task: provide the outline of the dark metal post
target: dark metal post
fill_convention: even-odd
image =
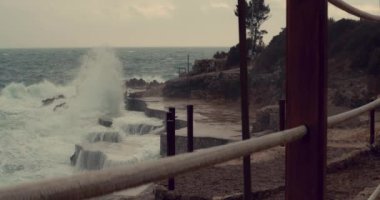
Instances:
[[[247,5],[245,0],[238,0],[239,30],[239,43],[240,65],[240,81],[241,103],[241,109],[242,131],[242,139],[245,140],[250,138],[249,127],[249,104],[248,98],[249,96],[248,91],[248,87],[247,56],[248,56],[247,52],[246,29],[246,25]],[[250,155],[248,155],[243,157],[243,162],[244,184],[244,200],[251,200],[251,174]]]
[[[175,117],[175,108],[173,107],[169,107],[168,109],[171,114],[172,112],[174,119]]]
[[[279,101],[279,129],[280,131],[285,130],[285,101],[286,100],[282,99],[280,100]]]
[[[193,105],[187,105],[187,139],[188,141],[187,146],[188,152],[193,152],[194,147],[193,146]]]
[[[175,119],[173,113],[169,112],[168,112],[166,116],[166,121],[167,139],[167,156],[174,156],[175,154]],[[175,189],[175,185],[174,178],[170,177],[168,180],[168,188],[169,190],[173,190]]]
[[[327,116],[326,112],[327,92],[327,58],[326,54],[327,40],[327,0],[287,0],[287,30],[286,85],[286,128],[292,128],[299,125],[305,124],[308,128],[308,132],[306,136],[300,140],[287,144],[286,149],[286,200],[323,200],[325,195],[326,153],[326,142]]]
[[[371,146],[374,145],[375,141],[375,110],[370,110],[369,116],[370,122],[370,140],[369,142]]]

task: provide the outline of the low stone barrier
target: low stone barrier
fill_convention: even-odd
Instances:
[[[146,102],[140,99],[132,98],[126,98],[126,109],[128,110],[144,112],[148,117],[153,117],[165,120],[166,116],[166,111],[154,109],[149,108]],[[231,140],[208,137],[198,137],[194,136],[194,150],[212,147],[227,144]],[[176,147],[176,154],[179,154],[187,152],[187,136],[179,135],[175,135]],[[160,155],[165,157],[167,148],[166,133],[164,130],[160,135]],[[176,119],[176,130],[182,129],[187,127],[187,121],[179,119]]]

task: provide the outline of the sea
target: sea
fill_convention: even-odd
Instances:
[[[21,183],[75,174],[84,171],[80,167],[71,165],[70,158],[75,150],[75,144],[87,143],[89,133],[109,131],[111,129],[98,125],[99,117],[106,116],[113,119],[112,131],[119,132],[122,137],[122,143],[113,147],[112,151],[107,150],[112,159],[105,166],[110,167],[121,163],[128,164],[159,157],[159,137],[154,134],[135,135],[127,127],[131,125],[146,124],[153,126],[163,125],[161,120],[147,117],[142,113],[125,110],[123,93],[126,91],[125,80],[133,78],[162,82],[178,76],[178,68],[187,67],[189,55],[190,67],[196,59],[211,58],[215,52],[229,50],[223,47],[197,48],[123,48],[98,47],[94,48],[12,49],[0,49],[0,187]],[[54,99],[51,103],[44,104],[43,100]]]

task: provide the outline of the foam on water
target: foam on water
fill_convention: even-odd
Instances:
[[[133,124],[143,121],[147,121],[156,124],[160,121],[146,118],[140,113],[123,111],[123,93],[124,89],[121,80],[122,71],[120,62],[111,49],[100,48],[91,50],[83,57],[78,75],[71,83],[64,85],[57,85],[45,80],[39,83],[31,85],[25,85],[21,83],[11,83],[2,89],[0,95],[0,185],[4,185],[52,177],[68,175],[77,172],[70,164],[70,157],[74,151],[74,145],[86,140],[89,133],[106,131],[110,130],[97,124],[98,117],[105,116],[115,117],[116,122],[112,130],[122,132],[125,123]],[[122,160],[129,159],[131,162],[158,155],[159,145],[159,140],[157,136],[127,136],[123,133],[124,140],[133,145],[129,152],[115,150],[113,156]],[[63,94],[66,98],[58,99],[49,105],[43,106],[41,100],[52,97]],[[56,106],[65,103],[65,105],[53,111]]]

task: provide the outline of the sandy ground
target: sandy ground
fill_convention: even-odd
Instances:
[[[176,188],[175,193],[187,196],[202,197],[207,199],[237,195],[242,193],[243,176],[241,160],[237,159],[229,162],[189,173],[176,177]],[[367,193],[362,195],[369,196],[368,191],[373,191],[370,189],[380,183],[380,175],[377,175],[380,169],[373,167],[380,164],[380,156],[369,154],[364,156],[344,170],[328,174],[327,179],[327,199],[353,199],[361,192],[366,189]],[[278,147],[257,153],[252,156],[252,192],[269,191],[274,194],[268,197],[262,196],[256,196],[256,199],[284,199],[284,178],[285,158],[284,147]],[[337,128],[329,129],[328,134],[328,164],[359,150],[367,148],[368,144],[369,136],[368,126],[364,122],[359,128]],[[195,101],[189,101],[189,104],[194,104],[198,111],[196,111],[196,123],[209,124],[221,126],[234,133],[236,138],[236,134],[240,132],[239,125],[240,115],[240,109],[237,105],[233,105],[202,103]],[[176,105],[175,106],[181,108],[185,104],[180,102],[174,103],[170,101],[163,107]],[[339,113],[343,109],[335,109],[332,113]],[[158,183],[166,187],[166,181],[161,181]],[[254,117],[253,109],[251,112],[251,121]],[[235,124],[232,127],[228,124]],[[379,122],[376,127],[380,127]]]
[[[242,193],[243,176],[241,160],[235,160],[215,166],[196,171],[176,177],[176,193],[187,196],[200,196],[208,199]],[[379,154],[366,154],[345,169],[335,172],[327,174],[327,190],[326,199],[353,199],[362,191],[366,189],[371,192],[361,196],[368,197],[373,190],[369,190],[380,183],[380,168],[375,166],[380,166],[380,158]],[[252,156],[252,166],[251,170],[252,176],[252,192],[263,191],[270,191],[274,193],[268,197],[257,196],[256,199],[284,199],[284,172],[285,164],[284,147],[277,147],[269,150],[257,153]],[[330,130],[329,139],[333,140],[328,145],[328,161],[331,161],[339,157],[344,156],[356,150],[362,149],[366,147],[366,142],[368,138],[366,134],[367,132],[365,128],[360,128],[352,130],[342,129]],[[166,186],[166,181],[163,181],[159,183]],[[339,142],[334,141],[339,138]],[[343,142],[347,142],[345,146]]]

